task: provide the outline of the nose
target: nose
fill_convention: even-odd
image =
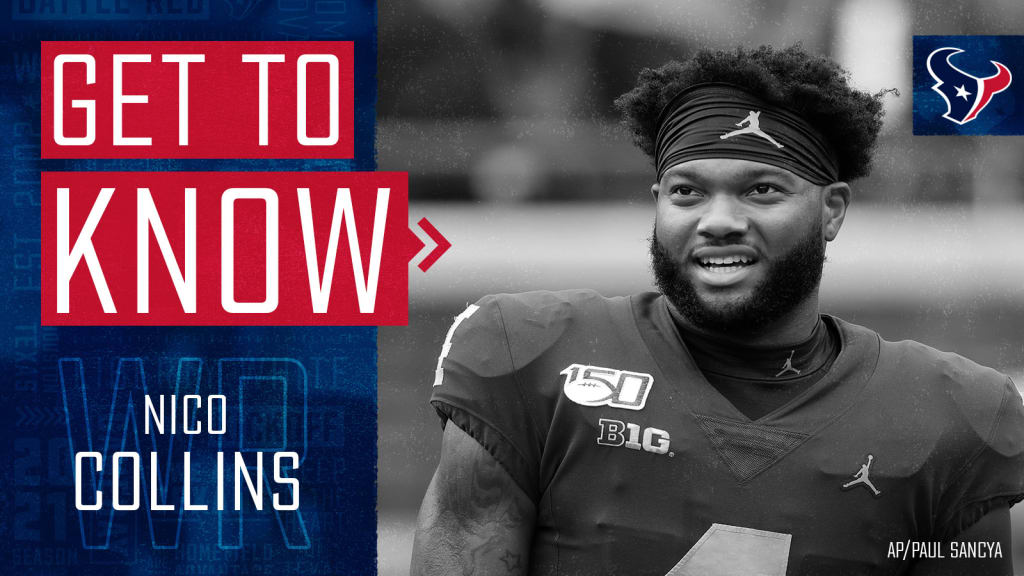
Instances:
[[[701,218],[697,228],[697,234],[707,238],[724,238],[742,236],[748,231],[749,225],[748,219],[742,212],[742,207],[735,197],[724,194],[718,194],[713,196]]]

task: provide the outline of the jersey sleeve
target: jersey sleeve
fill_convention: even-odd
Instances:
[[[963,467],[943,494],[941,512],[936,527],[938,538],[945,540],[953,539],[992,510],[1001,506],[1012,506],[1024,499],[1024,403],[1013,382],[1007,379],[1001,403],[990,430],[987,436],[972,457]]]
[[[531,412],[519,379],[506,332],[506,326],[498,297],[486,296],[456,317],[448,332],[438,360],[430,402],[442,420],[442,425],[453,423],[466,432],[485,448],[506,470],[527,495],[536,502],[539,497],[538,479],[541,448]]]

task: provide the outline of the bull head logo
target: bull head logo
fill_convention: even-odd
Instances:
[[[937,83],[931,88],[941,95],[947,105],[947,111],[942,117],[960,125],[970,122],[987,106],[993,95],[1006,89],[1011,84],[1012,76],[1007,66],[995,61],[990,61],[997,69],[996,74],[983,78],[975,77],[960,70],[949,62],[949,58],[964,50],[952,47],[942,47],[931,52],[927,59],[927,69]]]

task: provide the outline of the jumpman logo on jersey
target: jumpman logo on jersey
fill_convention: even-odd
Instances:
[[[792,372],[798,375],[801,374],[801,370],[795,368],[792,364],[792,360],[795,350],[791,350],[790,354],[779,373],[774,376],[777,378],[789,372]]]
[[[752,134],[765,139],[774,145],[778,148],[784,148],[777,141],[760,129],[759,124],[759,119],[760,111],[750,111],[746,117],[735,125],[741,127],[740,129],[729,132],[720,136],[720,139],[727,139],[731,137],[746,134]],[[745,128],[741,128],[744,124],[749,124]]]
[[[875,487],[869,478],[870,468],[873,461],[873,455],[868,454],[866,463],[862,465],[858,471],[854,475],[854,479],[841,486],[843,490],[847,490],[859,485],[863,485],[870,489],[876,498],[882,493]]]

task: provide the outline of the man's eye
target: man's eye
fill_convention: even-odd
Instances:
[[[691,196],[698,195],[698,192],[692,188],[684,186],[677,186],[672,189],[672,194],[676,195],[687,196]]]
[[[752,195],[762,195],[769,194],[775,192],[779,192],[780,190],[774,186],[767,184],[759,184],[754,186],[750,193]]]

